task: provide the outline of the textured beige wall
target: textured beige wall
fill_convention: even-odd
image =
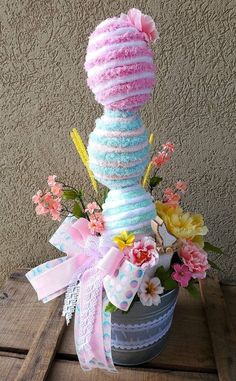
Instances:
[[[235,131],[233,123],[233,79],[232,74],[234,61],[233,38],[233,1],[223,0],[151,0],[93,1],[65,0],[2,0],[0,9],[1,25],[0,31],[1,135],[1,191],[0,195],[1,217],[0,230],[1,234],[0,275],[1,281],[18,266],[32,266],[60,254],[46,242],[58,225],[47,219],[35,217],[31,197],[37,189],[43,186],[48,174],[55,174],[73,184],[88,186],[84,170],[69,138],[69,131],[76,126],[86,141],[89,133],[93,128],[95,118],[101,114],[101,108],[95,102],[87,86],[83,66],[88,36],[99,22],[108,17],[125,12],[131,7],[137,7],[158,21],[161,38],[155,49],[156,61],[160,68],[158,82],[152,100],[141,113],[150,132],[154,130],[162,143],[171,138],[178,148],[173,161],[165,170],[166,178],[165,185],[180,178],[190,181],[191,192],[186,198],[186,203],[192,210],[204,213],[210,231],[209,240],[224,247],[225,255],[219,262],[223,270],[222,275],[229,279],[236,279],[235,246],[236,223],[235,218]]]

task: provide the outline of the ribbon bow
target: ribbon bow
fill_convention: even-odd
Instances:
[[[88,221],[83,218],[78,219],[72,216],[68,216],[52,237],[49,242],[57,248],[67,254],[67,256],[49,261],[29,271],[26,276],[36,291],[38,298],[45,303],[66,292],[64,311],[68,321],[75,309],[75,342],[77,354],[82,368],[87,371],[96,368],[102,368],[112,372],[115,372],[111,350],[111,314],[105,310],[109,300],[119,309],[127,311],[140,285],[145,271],[126,260],[123,253],[116,248],[110,238],[103,236],[92,236],[88,228]]]

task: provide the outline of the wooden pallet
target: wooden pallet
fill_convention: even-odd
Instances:
[[[24,276],[27,270],[18,270],[10,276],[0,294],[0,381],[72,381],[77,380],[82,381],[91,380],[101,381],[105,380],[122,381],[134,380],[139,381],[197,381],[201,380],[210,381],[236,381],[236,285],[220,285],[216,279],[207,279],[200,283],[201,299],[197,300],[192,299],[185,291],[181,291],[176,309],[173,323],[167,345],[163,353],[153,360],[146,364],[136,368],[130,368],[118,367],[118,373],[114,375],[97,370],[85,374],[80,368],[76,355],[73,336],[73,323],[66,327],[64,320],[61,315],[63,296],[45,305],[37,301],[35,292]]]

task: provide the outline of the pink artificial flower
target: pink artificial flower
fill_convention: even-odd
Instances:
[[[37,215],[41,215],[46,214],[49,212],[49,209],[44,206],[44,205],[39,203],[36,207],[35,210]]]
[[[94,213],[96,214],[91,214],[89,218],[90,218],[90,220],[88,224],[88,226],[92,234],[96,234],[97,233],[101,234],[104,230],[104,222],[103,218],[102,213]]]
[[[187,287],[189,282],[192,277],[192,273],[189,271],[188,266],[187,267],[184,263],[183,265],[177,263],[173,265],[173,267],[175,271],[171,275],[172,279],[179,283],[181,287]]]
[[[51,187],[51,191],[54,196],[61,197],[63,193],[62,188],[63,187],[62,184],[58,183],[55,183],[55,185]]]
[[[56,180],[55,182],[56,175],[52,175],[48,176],[48,178],[47,182],[50,187],[54,186],[56,184]]]
[[[156,244],[153,238],[149,237],[143,237],[140,241],[134,242],[132,247],[125,250],[125,254],[126,256],[130,261],[132,263],[144,269],[150,266],[151,267],[155,265],[159,257],[159,255],[157,251],[156,250]]]
[[[41,190],[38,190],[37,192],[32,198],[33,203],[37,204],[40,203],[41,198],[43,194]]]
[[[206,277],[206,271],[210,268],[207,257],[207,253],[202,249],[201,248],[190,241],[185,241],[185,242],[181,247],[179,251],[179,255],[182,259],[184,263],[192,274],[192,278],[197,279],[202,279]]]
[[[158,152],[158,154],[152,158],[152,161],[153,165],[159,168],[165,164],[170,160],[170,156],[164,151],[160,152]]]
[[[55,180],[56,176],[54,175],[48,177],[48,184],[51,188],[51,191],[47,190],[46,193],[43,194],[41,190],[40,190],[32,197],[32,201],[36,204],[38,204],[35,209],[36,213],[39,215],[46,214],[50,214],[53,220],[57,220],[59,221],[61,220],[60,213],[62,209],[61,200],[61,196],[63,192],[62,189],[62,184],[56,182]]]
[[[127,15],[123,14],[121,14],[121,19],[127,21],[139,31],[144,33],[145,38],[147,42],[153,42],[157,39],[159,38],[159,37],[155,24],[153,20],[150,16],[142,14],[140,10],[133,8],[128,11]]]
[[[99,205],[95,202],[90,203],[88,204],[86,210],[85,208],[85,212],[87,212],[91,214],[93,214],[96,210],[100,210],[100,209]]]
[[[178,180],[180,181],[177,181],[175,185],[176,189],[182,192],[183,193],[185,193],[188,189],[188,184],[186,182],[182,181]]]
[[[169,142],[166,143],[162,145],[163,149],[170,152],[171,153],[173,153],[175,150],[175,145],[173,143]]]
[[[164,203],[169,204],[175,206],[179,205],[181,198],[179,194],[174,192],[171,188],[166,188],[164,191]]]
[[[42,198],[42,199],[45,204],[50,204],[53,199],[53,197],[52,193],[48,191],[48,192],[43,195]]]
[[[50,211],[51,217],[52,215],[52,220],[62,221],[61,220],[60,212],[59,210],[55,210],[51,209]]]
[[[158,305],[161,301],[160,294],[164,293],[164,289],[161,285],[160,279],[158,277],[154,277],[150,279],[147,275],[145,275],[138,291],[138,295],[142,304],[145,306]]]

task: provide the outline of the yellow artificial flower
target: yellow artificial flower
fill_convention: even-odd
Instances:
[[[192,240],[192,242],[199,246],[200,248],[204,248],[204,240],[203,236],[199,235],[195,236]]]
[[[158,214],[163,220],[169,232],[173,234],[176,238],[196,240],[198,244],[202,244],[202,238],[200,242],[199,236],[203,236],[207,234],[208,230],[206,226],[204,226],[204,220],[202,214],[196,214],[184,213],[181,207],[175,207],[171,205],[157,201],[156,204],[156,209]]]
[[[122,231],[120,235],[113,238],[113,240],[118,246],[121,251],[123,251],[125,247],[130,246],[132,246],[133,242],[134,242],[135,236],[134,234],[128,234],[127,231]]]

